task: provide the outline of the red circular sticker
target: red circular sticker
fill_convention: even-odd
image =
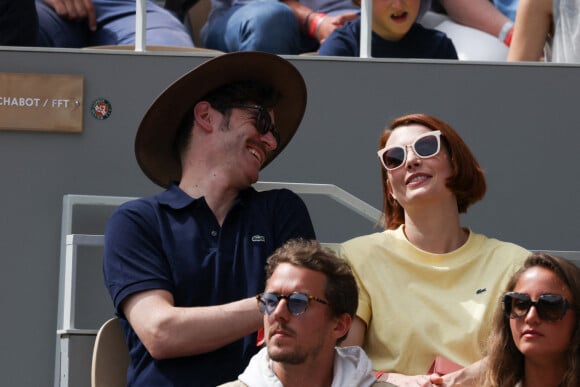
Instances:
[[[111,115],[112,109],[110,102],[105,99],[99,98],[92,102],[90,111],[93,117],[99,120],[103,120],[108,118]]]

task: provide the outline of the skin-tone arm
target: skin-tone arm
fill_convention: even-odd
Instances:
[[[488,33],[496,37],[498,36],[504,24],[511,20],[504,15],[488,0],[439,0],[441,4],[451,19],[459,23]]]
[[[444,387],[456,386],[473,387],[477,386],[481,375],[484,371],[486,362],[484,357],[484,359],[474,363],[462,369],[448,374],[442,377],[442,383],[438,384],[439,386]]]
[[[357,13],[347,13],[342,15],[332,16],[325,16],[317,30],[316,38],[321,44],[336,28],[341,26],[348,21],[357,18]],[[297,19],[300,27],[308,25],[313,15],[313,10],[296,0],[280,0],[291,8]]]
[[[552,29],[553,19],[553,0],[519,0],[513,38],[508,54],[507,61],[539,61],[543,55],[543,49],[548,36]]]
[[[379,380],[388,382],[398,386],[414,385],[415,386],[430,386],[433,384],[437,385],[443,382],[439,375],[435,374],[431,375],[406,375],[389,372],[382,375]],[[358,317],[355,317],[352,324],[347,337],[341,345],[344,346],[349,346],[353,345],[362,346],[366,332],[366,325],[364,321]]]
[[[153,358],[157,360],[204,353],[215,350],[240,338],[258,330],[263,325],[263,318],[257,308],[255,298],[249,298],[223,305],[204,307],[175,307],[172,294],[164,290],[149,290],[131,295],[122,303],[122,309],[129,322]]]
[[[97,27],[95,7],[92,0],[42,0],[47,4],[52,7],[59,16],[65,19],[77,21],[86,19],[89,27],[91,31],[96,31]]]
[[[451,383],[459,382],[466,383],[475,382],[474,376],[479,376],[479,370],[478,366],[472,368],[470,365],[468,371],[460,370],[443,377],[437,374],[425,375],[405,375],[392,372],[385,373],[379,380],[389,382],[399,386],[429,386],[436,385],[441,387],[455,385]],[[341,345],[345,346],[354,345],[362,346],[366,332],[366,325],[364,321],[358,317],[355,317],[349,330],[348,335]],[[475,386],[475,384],[465,384],[465,386]]]

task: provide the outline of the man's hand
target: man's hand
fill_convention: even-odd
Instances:
[[[399,387],[415,387],[420,386],[425,387],[440,386],[443,381],[441,376],[435,373],[430,375],[407,375],[395,373],[385,373],[377,380],[382,381],[386,381],[390,383]]]
[[[347,13],[342,15],[332,16],[326,15],[321,23],[316,32],[316,39],[321,43],[337,28],[343,26],[346,22],[357,18],[359,16],[355,13]]]
[[[482,374],[485,370],[487,357],[464,368],[454,372],[442,376],[442,383],[436,385],[443,387],[457,386],[466,387],[476,387],[480,378]]]
[[[87,20],[90,31],[96,31],[97,27],[95,7],[92,0],[42,0],[47,4],[53,8],[58,15],[62,18],[75,21]]]

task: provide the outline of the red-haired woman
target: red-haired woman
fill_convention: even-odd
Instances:
[[[358,313],[345,344],[362,346],[370,357],[376,370],[385,371],[383,379],[395,384],[416,383],[420,384],[438,380],[437,376],[448,372],[439,368],[440,363],[466,366],[482,358],[495,306],[510,276],[517,270],[530,252],[521,247],[478,234],[460,225],[460,215],[485,195],[486,187],[483,171],[470,150],[454,129],[438,118],[423,114],[412,114],[395,119],[381,135],[378,154],[382,167],[383,211],[386,229],[382,232],[355,238],[342,244],[342,255],[351,264],[360,288]]]

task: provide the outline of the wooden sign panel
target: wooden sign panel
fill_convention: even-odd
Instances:
[[[83,124],[83,75],[35,74],[11,73],[0,73],[0,130],[52,131],[57,132],[81,132]]]

